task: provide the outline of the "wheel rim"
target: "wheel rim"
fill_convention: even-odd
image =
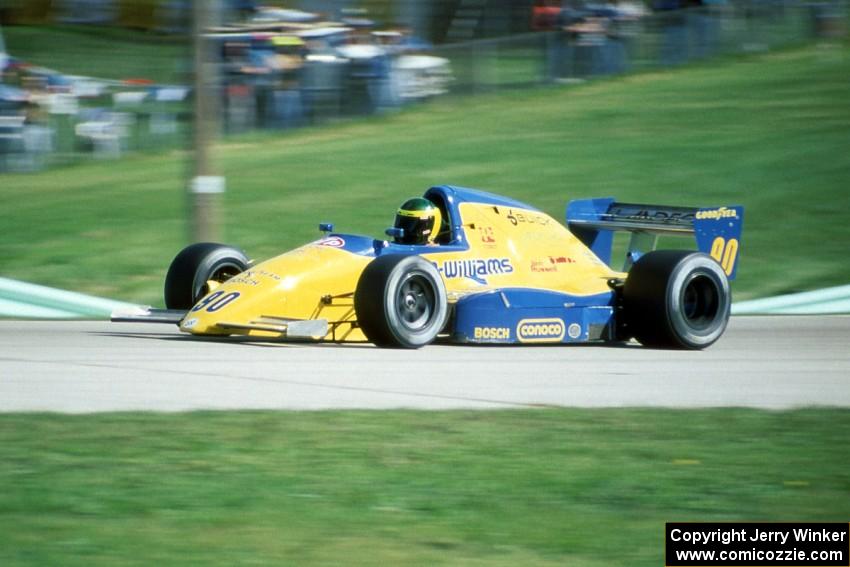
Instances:
[[[233,262],[226,262],[214,267],[207,278],[200,282],[200,287],[192,301],[195,302],[210,292],[211,290],[208,282],[212,281],[222,283],[241,273],[245,268]]]
[[[720,302],[720,291],[715,280],[707,275],[703,274],[695,274],[682,289],[680,302],[682,314],[690,327],[696,330],[708,329],[718,317]]]
[[[398,288],[396,296],[396,312],[399,320],[409,331],[419,331],[427,326],[434,312],[435,298],[435,292],[428,279],[422,275],[416,274],[410,274]]]
[[[217,282],[223,282],[237,275],[243,271],[243,268],[234,264],[228,263],[216,268],[208,279]]]
[[[211,280],[219,282],[227,281],[228,280],[242,271],[240,267],[234,264],[227,264],[215,270],[212,274]]]

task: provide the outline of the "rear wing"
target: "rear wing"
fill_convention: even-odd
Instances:
[[[730,280],[736,277],[738,253],[742,233],[743,207],[738,205],[712,208],[700,208],[620,203],[611,198],[573,200],[567,205],[566,220],[568,228],[603,261],[611,265],[614,231],[628,231],[632,235],[627,251],[624,272],[642,255],[656,248],[658,235],[694,235],[698,250],[711,256],[720,263]]]

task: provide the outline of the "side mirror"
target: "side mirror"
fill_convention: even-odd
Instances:
[[[397,240],[404,238],[404,229],[395,227],[391,227],[385,230],[385,234]]]

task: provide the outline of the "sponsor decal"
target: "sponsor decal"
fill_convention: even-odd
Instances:
[[[232,292],[225,294],[223,290],[218,290],[207,296],[192,308],[190,312],[198,312],[204,310],[211,313],[218,311],[237,300],[241,297],[241,292]]]
[[[198,322],[198,318],[191,318],[186,320],[185,320],[181,323],[181,327],[185,329],[191,329],[196,326]]]
[[[710,219],[711,220],[716,220],[728,218],[738,218],[737,210],[724,207],[717,208],[719,209],[705,210],[701,210],[696,213],[695,218],[698,220]]]
[[[336,248],[341,248],[345,246],[345,241],[343,238],[336,236],[330,236],[323,239],[317,242],[318,245]]]
[[[731,276],[734,270],[740,242],[736,239],[729,239],[727,243],[725,238],[719,236],[714,239],[711,249],[710,255],[720,264],[727,276]]]
[[[531,268],[531,272],[554,272],[558,270],[560,265],[575,263],[575,259],[561,256],[559,257],[550,256],[545,259],[540,259],[532,261]]]
[[[692,220],[694,217],[694,213],[684,211],[644,209],[636,208],[632,205],[612,208],[609,213],[626,219],[639,221],[644,220],[648,220],[673,223]]]
[[[523,212],[515,212],[510,208],[507,217],[510,222],[515,226],[522,224],[528,224],[545,226],[549,225],[551,219],[545,215],[527,211]]]
[[[560,341],[565,337],[566,327],[562,320],[557,318],[546,318],[544,319],[522,319],[517,326],[517,336],[520,342],[526,343],[535,342],[556,342]]]
[[[272,279],[276,281],[280,281],[282,279],[280,275],[274,273],[268,272],[264,270],[261,270],[256,272],[251,272],[260,275],[258,276],[266,277]]]
[[[474,338],[478,340],[487,340],[489,339],[506,340],[510,339],[510,329],[502,327],[474,327]]]
[[[515,270],[509,258],[492,258],[488,259],[448,260],[435,264],[445,279],[466,278],[471,279],[481,284],[487,284],[486,277],[493,275],[498,275],[511,273]]]
[[[495,233],[493,227],[487,226],[483,227],[480,227],[481,241],[484,244],[490,247],[496,244]]]
[[[239,284],[251,286],[255,286],[259,285],[262,278],[268,278],[279,282],[282,278],[276,274],[262,270],[257,271],[249,270],[238,275],[229,280],[228,283]]]
[[[581,334],[581,326],[576,323],[572,323],[568,329],[568,336],[572,339],[578,339]]]
[[[557,272],[557,266],[548,260],[534,260],[531,264],[531,271],[540,273],[551,272]]]
[[[260,284],[259,279],[255,278],[256,274],[253,272],[244,272],[228,281],[233,284],[238,284],[252,286],[256,286]]]

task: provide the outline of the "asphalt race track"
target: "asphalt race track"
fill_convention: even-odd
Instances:
[[[499,347],[432,345],[416,351],[378,349],[369,345],[291,344],[200,339],[185,335],[171,325],[110,323],[101,321],[0,321],[0,411],[88,412],[134,410],[176,411],[202,409],[245,409],[410,408],[431,409],[537,407],[550,406],[591,407],[648,406],[683,407],[745,406],[777,409],[815,405],[850,407],[850,316],[816,317],[800,316],[738,317],[732,318],[728,331],[715,346],[699,353],[644,349],[636,345],[596,346]]]

